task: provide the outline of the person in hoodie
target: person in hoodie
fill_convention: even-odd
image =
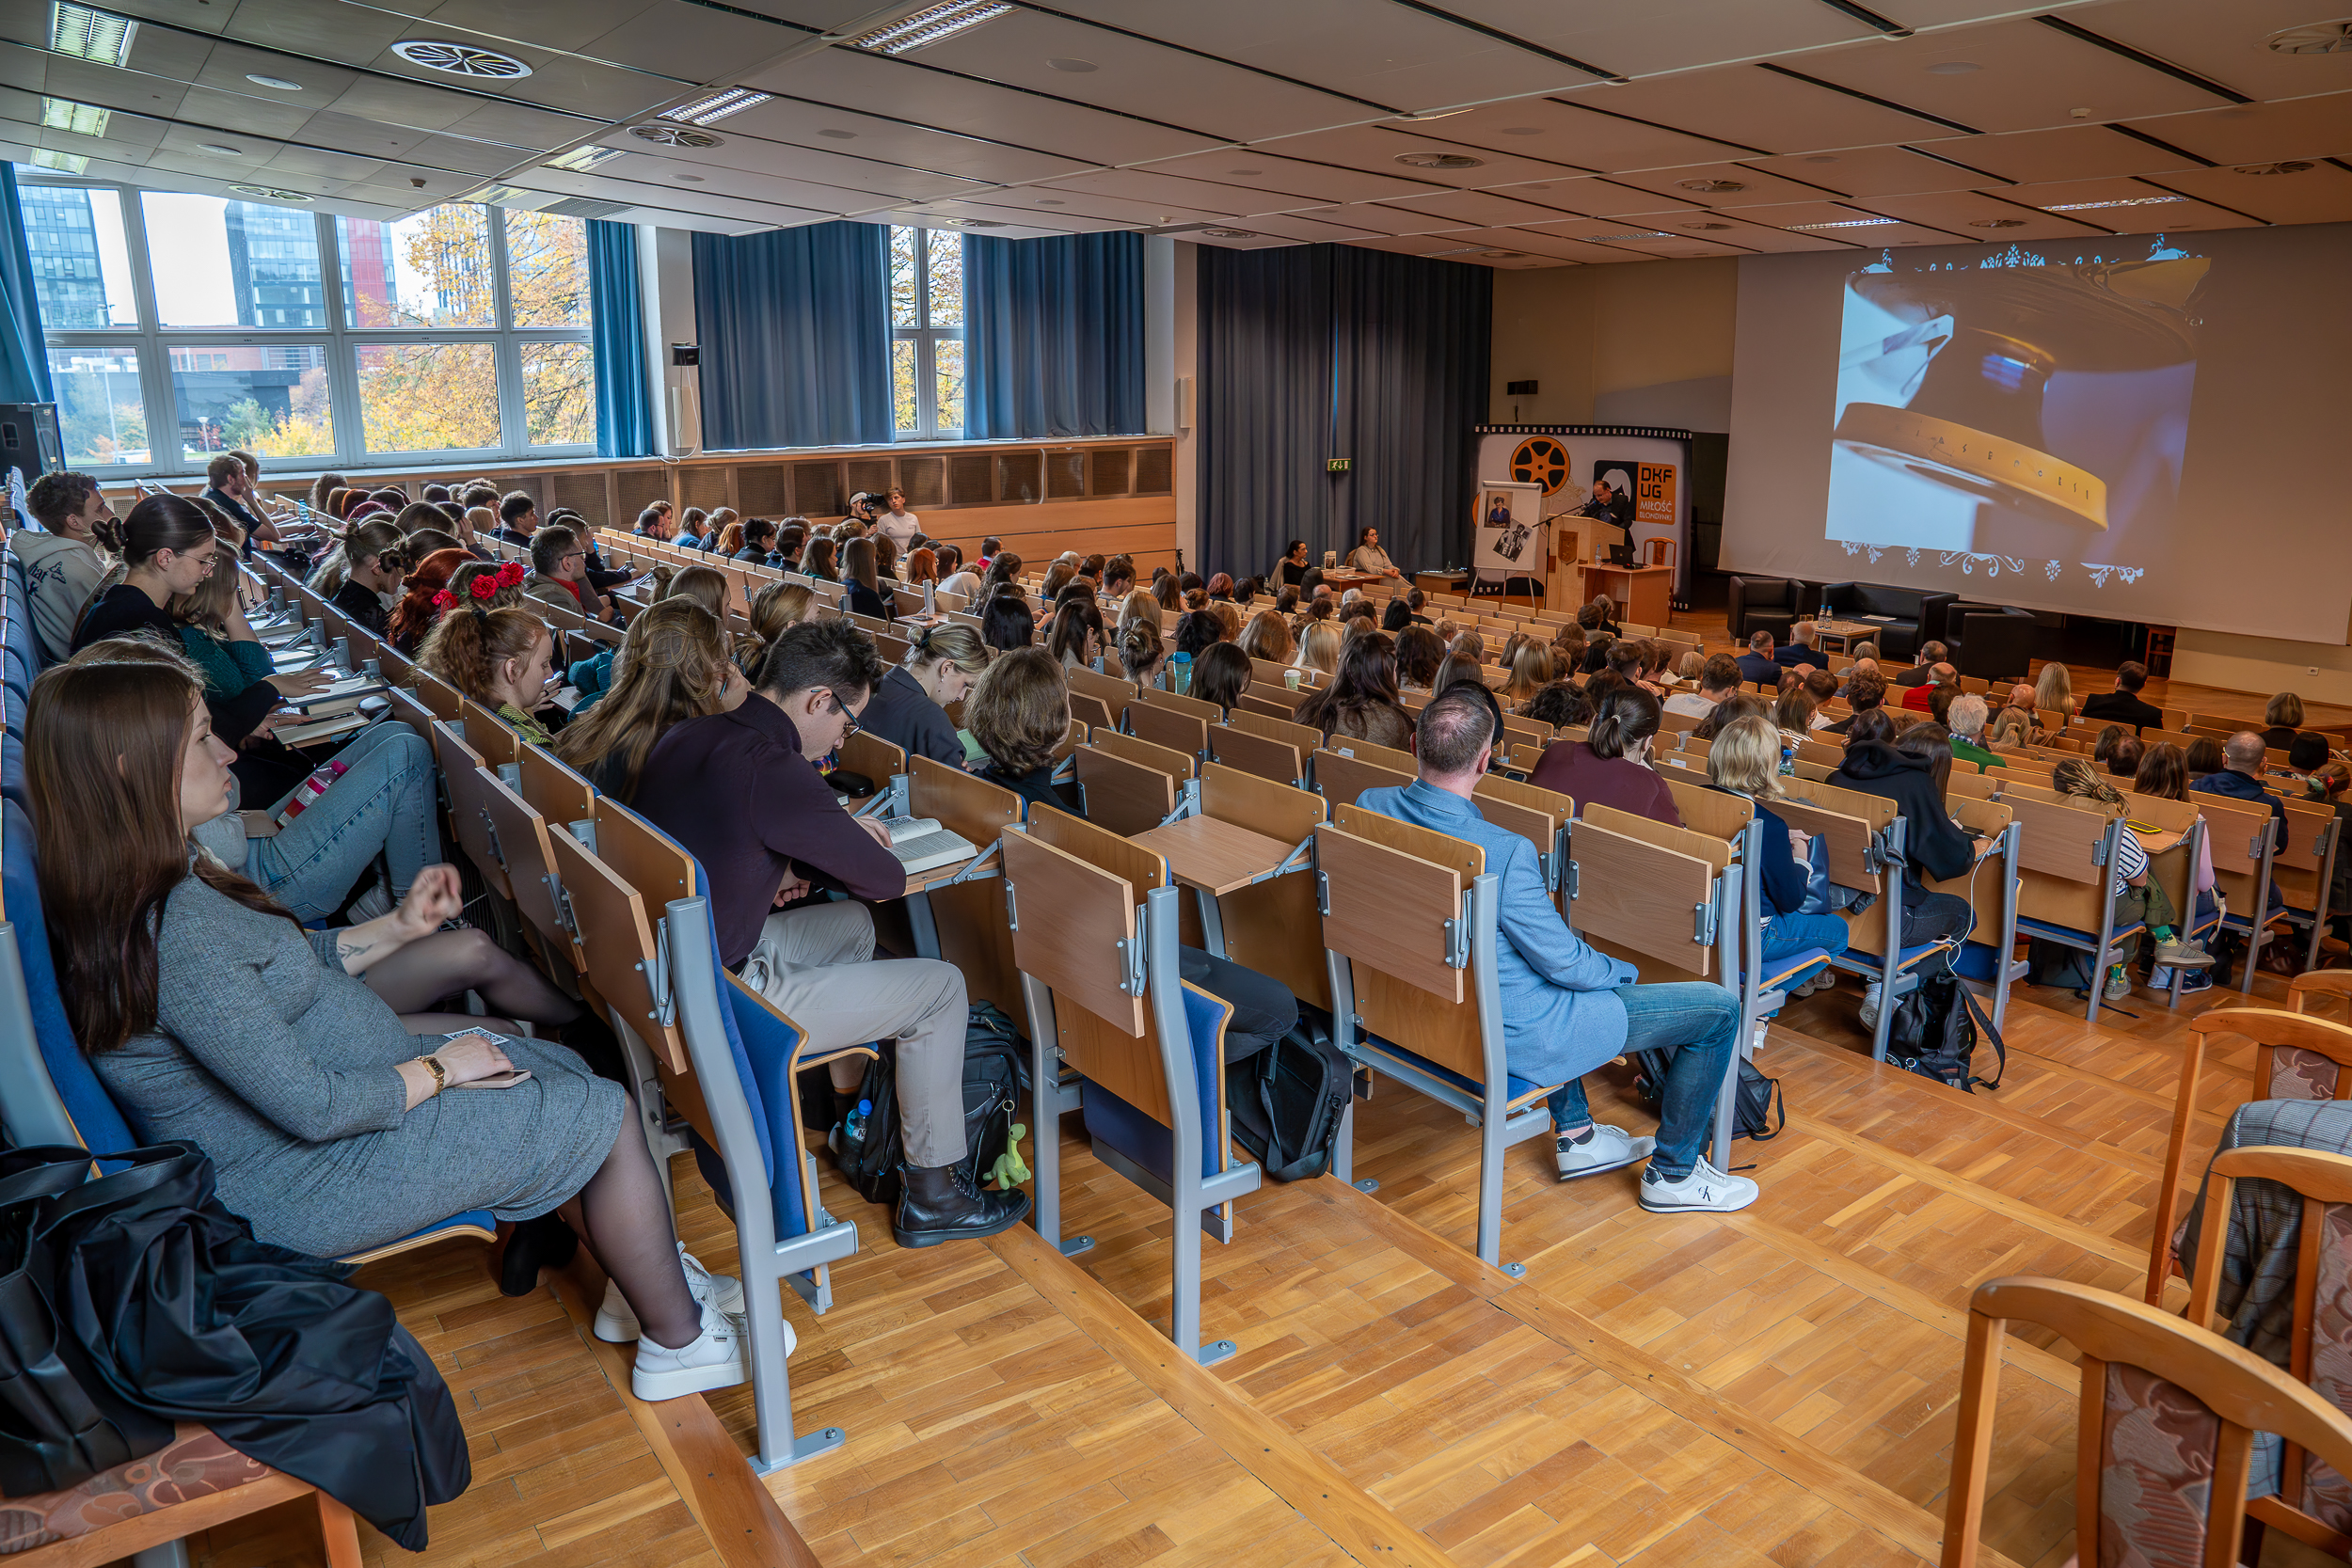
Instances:
[[[1944,939],[1963,937],[1973,926],[1974,914],[1968,900],[1953,894],[1926,892],[1923,878],[1947,882],[1965,877],[1976,863],[1976,841],[1950,817],[1946,796],[1952,756],[1947,731],[1931,721],[1911,725],[1897,740],[1882,738],[1878,723],[1867,726],[1867,738],[1850,738],[1842,766],[1826,781],[1830,785],[1885,798],[1895,802],[1905,824],[1905,873],[1901,946],[1908,948]],[[1867,1027],[1875,1027],[1881,987],[1873,982],[1864,1004],[1862,1017]],[[1858,721],[1853,736],[1867,734]]]
[[[26,505],[42,531],[24,530],[11,534],[10,545],[24,567],[36,631],[44,663],[59,661],[69,655],[75,623],[110,567],[101,547],[119,548],[116,519],[95,478],[76,471],[56,471],[39,477],[26,491]]]

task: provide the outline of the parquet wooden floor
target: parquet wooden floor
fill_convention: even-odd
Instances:
[[[1964,1097],[1868,1062],[1851,987],[1791,1006],[1761,1060],[1793,1110],[1779,1138],[1741,1148],[1765,1194],[1743,1214],[1663,1218],[1640,1212],[1629,1173],[1557,1184],[1540,1139],[1511,1156],[1503,1256],[1527,1265],[1524,1280],[1482,1266],[1470,1252],[1476,1142],[1458,1118],[1387,1082],[1359,1112],[1359,1171],[1384,1183],[1371,1197],[1328,1180],[1269,1188],[1243,1201],[1235,1243],[1205,1246],[1204,1331],[1240,1345],[1229,1362],[1200,1370],[1166,1342],[1168,1213],[1090,1156],[1073,1119],[1063,1129],[1069,1229],[1097,1237],[1094,1252],[1063,1260],[1025,1228],[983,1245],[898,1250],[884,1215],[827,1177],[827,1205],[860,1223],[863,1252],[834,1271],[837,1307],[819,1321],[791,1297],[797,1424],[849,1428],[847,1448],[768,1479],[767,1489],[824,1567],[1391,1562],[1470,1568],[1691,1564],[1845,1568],[1935,1559],[1968,1291],[1985,1277],[2042,1272],[2137,1293],[2187,1013],[2235,992],[2195,998],[2175,1017],[2144,993],[2093,1028],[2063,994],[2020,987],[2010,1013],[2008,1074],[1999,1091]],[[556,1294],[500,1299],[471,1248],[453,1247],[370,1270],[452,1378],[473,1441],[478,1481],[469,1496],[435,1512],[431,1562],[717,1562],[684,1477],[647,1434]],[[2010,1343],[2002,1388],[1987,1561],[2056,1568],[2072,1553],[2073,1352],[2028,1339]],[[685,1160],[675,1165],[685,1240],[713,1267],[731,1266],[733,1232]],[[2250,1070],[2250,1047],[2219,1043],[2189,1165],[2198,1171]],[[221,1568],[306,1561],[299,1528],[259,1527],[198,1555]],[[1602,1117],[1648,1126],[1618,1071],[1594,1084]],[[739,1390],[711,1397],[716,1421],[748,1452],[751,1402]],[[2315,1560],[2273,1535],[2265,1564]],[[405,1557],[370,1536],[370,1562]]]

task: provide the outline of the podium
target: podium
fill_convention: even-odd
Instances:
[[[1581,562],[1583,603],[1598,594],[1607,594],[1616,605],[1620,623],[1627,621],[1645,626],[1662,626],[1670,624],[1674,568],[1669,565],[1620,566],[1598,562]]]

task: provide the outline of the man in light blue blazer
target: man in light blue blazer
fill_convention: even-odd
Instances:
[[[1740,1008],[1732,993],[1710,982],[1637,985],[1635,968],[1587,946],[1567,926],[1547,895],[1534,847],[1524,837],[1488,823],[1474,802],[1474,788],[1491,760],[1495,722],[1485,694],[1464,686],[1437,696],[1422,711],[1417,727],[1420,778],[1407,787],[1367,790],[1358,802],[1362,808],[1477,845],[1485,851],[1486,870],[1500,878],[1499,951],[1494,957],[1506,1031],[1506,1058],[1511,1075],[1531,1083],[1562,1085],[1550,1100],[1560,1180],[1617,1168],[1649,1156],[1639,1192],[1643,1208],[1661,1212],[1728,1212],[1745,1208],[1759,1195],[1754,1180],[1718,1171],[1703,1157],[1724,1076],[1735,1058]],[[1660,1132],[1655,1140],[1594,1123],[1580,1077],[1623,1053],[1676,1047],[1664,1091]]]

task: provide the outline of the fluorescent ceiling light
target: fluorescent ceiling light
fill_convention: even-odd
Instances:
[[[1606,243],[1658,238],[1675,237],[1665,231],[1630,231],[1619,233],[1581,237],[1593,243]]]
[[[854,47],[898,55],[918,49],[1011,13],[1016,8],[1006,0],[949,0],[946,3],[930,6],[850,40]]]
[[[706,125],[771,100],[773,95],[738,87],[712,94],[663,113],[660,118],[699,126]]]
[[[35,166],[78,175],[86,172],[89,160],[86,156],[65,153],[43,149],[34,150],[32,162]]]
[[[1883,217],[1859,219],[1789,226],[1792,230],[1805,231],[1809,230],[1833,230],[1894,225],[1901,220]]]
[[[573,172],[586,172],[604,163],[622,155],[622,150],[601,146],[590,145],[575,149],[545,163],[544,166]]]
[[[54,52],[119,68],[126,63],[136,29],[136,22],[68,0],[55,0],[52,10],[49,48]]]
[[[42,98],[41,124],[46,128],[58,129],[91,136],[104,136],[111,112],[102,107],[47,96]]]
[[[2050,212],[2066,212],[2110,209],[2178,202],[2188,199],[2179,195],[2160,195],[2141,198],[2054,205],[2042,209]]]

